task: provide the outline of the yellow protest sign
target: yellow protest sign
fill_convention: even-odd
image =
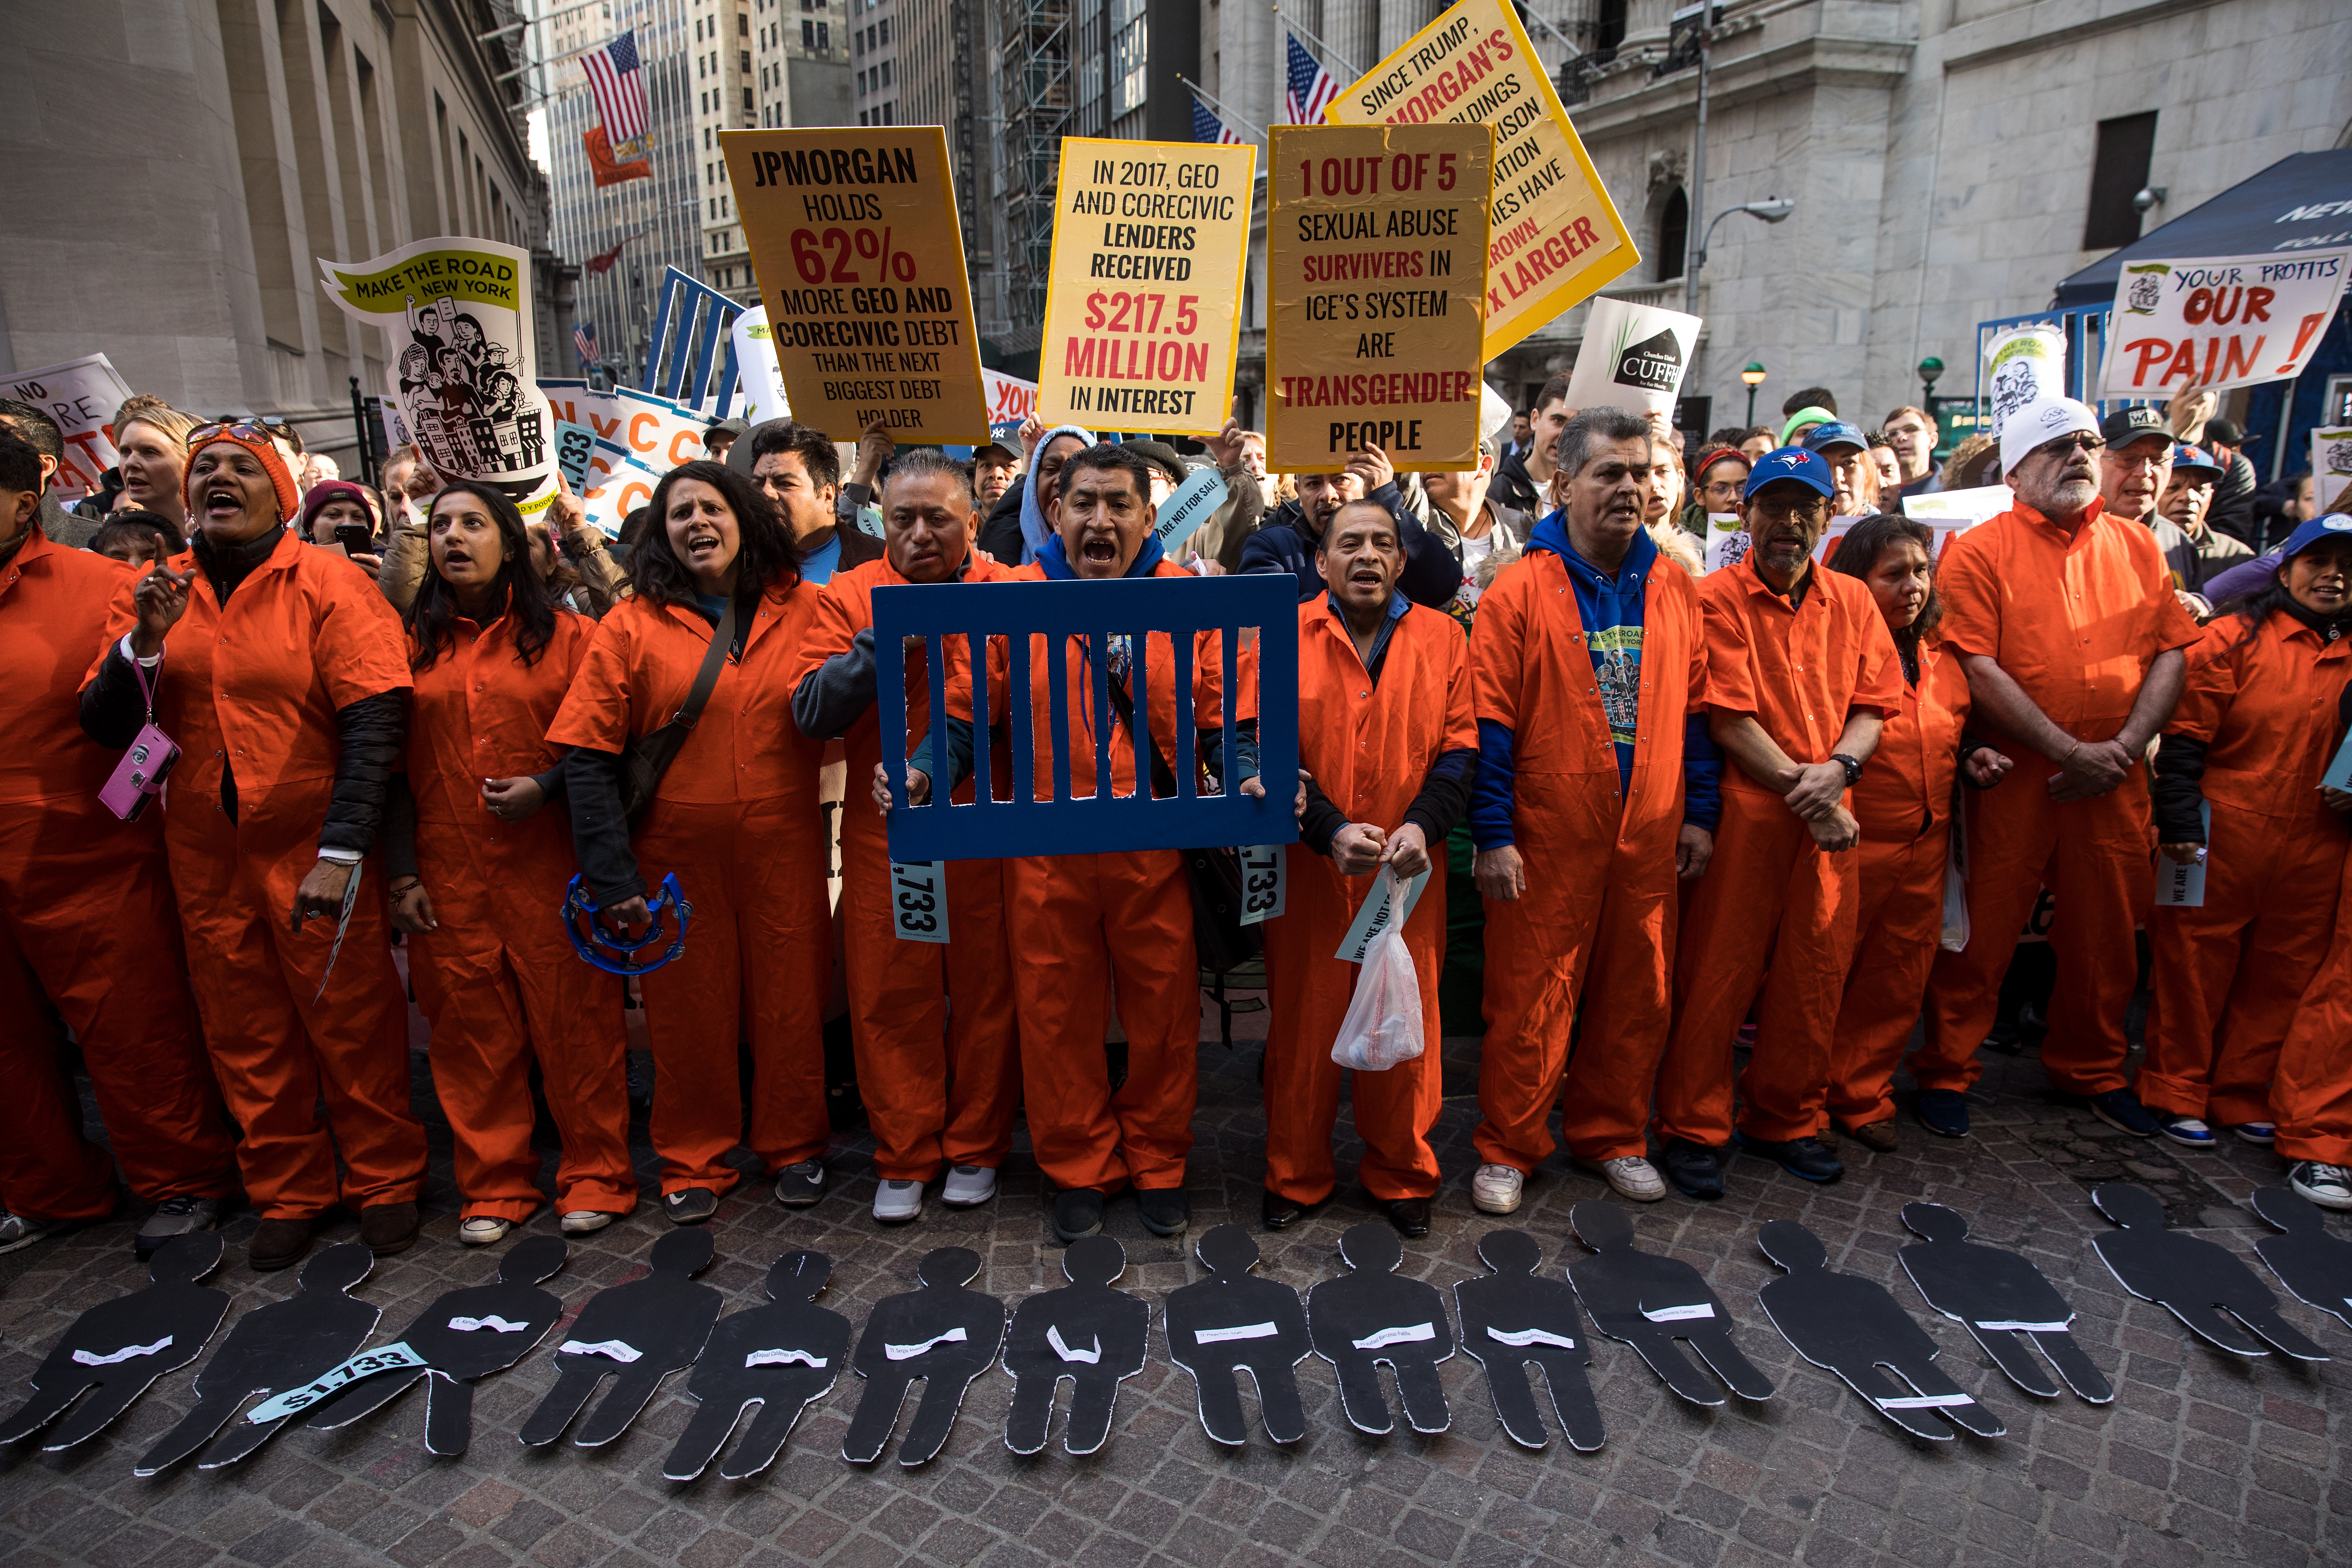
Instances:
[[[1216,434],[1226,419],[1240,328],[1240,303],[1252,212],[1255,147],[1065,138],[1062,148],[1049,287],[1040,361],[1038,412],[1045,423],[1198,437]]]
[[[854,440],[877,418],[903,443],[977,443],[989,438],[978,343],[943,129],[934,126],[723,131],[719,134],[793,417],[839,440]]]
[[[1486,265],[1487,300],[1484,355],[1490,360],[1638,264],[1641,256],[1583,147],[1517,14],[1505,0],[1461,0],[1340,94],[1324,111],[1332,123],[1412,125],[1443,122],[1490,124],[1496,134],[1490,239]]]
[[[1487,246],[1486,202],[1496,137],[1483,123],[1419,126],[1278,126],[1271,128],[1266,269],[1269,466],[1285,472],[1332,471],[1366,445],[1381,447],[1399,469],[1463,469],[1475,467],[1480,408],[1484,293],[1480,263]]]

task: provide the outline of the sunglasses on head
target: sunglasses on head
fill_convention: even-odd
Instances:
[[[224,436],[239,440],[269,443],[273,438],[272,432],[263,425],[252,422],[215,422],[199,426],[190,431],[187,443],[192,447],[197,443]]]
[[[2076,451],[2095,452],[2106,446],[2105,440],[2095,434],[2079,431],[2036,447],[2033,450],[2037,455],[2065,456]]]

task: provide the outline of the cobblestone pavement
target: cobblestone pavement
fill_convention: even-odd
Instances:
[[[1156,1313],[1148,1370],[1122,1387],[1111,1441],[1097,1457],[1013,1457],[1000,1438],[1011,1384],[996,1370],[974,1384],[942,1458],[923,1469],[848,1467],[838,1456],[858,1382],[851,1374],[803,1418],[776,1468],[751,1482],[666,1483],[660,1463],[693,1409],[677,1377],[608,1448],[525,1450],[513,1436],[553,1379],[545,1347],[479,1391],[471,1451],[453,1461],[425,1454],[418,1394],[333,1435],[290,1428],[240,1467],[136,1480],[131,1462],[189,1405],[190,1373],[169,1376],[109,1432],[68,1453],[0,1452],[0,1554],[11,1563],[181,1568],[206,1563],[327,1564],[741,1564],[1314,1563],[1353,1568],[1429,1563],[2182,1564],[2352,1562],[2347,1363],[2243,1363],[2193,1344],[2163,1310],[2126,1298],[2091,1251],[2090,1184],[2120,1176],[2148,1184],[2173,1215],[2243,1255],[2261,1227],[2242,1201],[2277,1174],[2272,1155],[2241,1145],[2179,1157],[2043,1102],[2034,1059],[1990,1057],[1972,1140],[1945,1144],[1906,1121],[1902,1152],[1874,1156],[1848,1146],[1848,1178],[1821,1188],[1741,1159],[1727,1201],[1703,1207],[1675,1197],[1637,1211],[1640,1240],[1699,1266],[1733,1309],[1740,1344],[1780,1390],[1769,1404],[1702,1411],[1675,1400],[1625,1347],[1601,1341],[1592,1373],[1609,1438],[1597,1454],[1522,1451],[1501,1436],[1477,1365],[1459,1355],[1442,1368],[1454,1425],[1440,1437],[1362,1438],[1340,1417],[1329,1366],[1310,1357],[1300,1368],[1309,1435],[1293,1449],[1220,1450],[1199,1429],[1190,1379],[1167,1363]],[[968,1244],[987,1260],[977,1285],[1012,1302],[1061,1279],[1035,1167],[1016,1150],[996,1204],[883,1232],[870,1223],[870,1144],[837,1149],[835,1192],[814,1212],[789,1214],[747,1185],[713,1222],[720,1258],[706,1276],[735,1310],[759,1302],[765,1265],[784,1247],[818,1247],[836,1259],[828,1303],[859,1324],[878,1298],[907,1288],[923,1248]],[[1760,1223],[1799,1218],[1825,1237],[1833,1267],[1885,1282],[1942,1346],[1941,1366],[2008,1421],[2008,1437],[1931,1445],[1906,1438],[1785,1345],[1755,1301],[1773,1271],[1753,1245]],[[1929,1314],[1895,1264],[1903,1203],[1945,1201],[1968,1214],[1979,1240],[2025,1250],[2072,1300],[2079,1339],[2119,1387],[2112,1406],[2022,1395],[1948,1321]],[[142,1283],[123,1219],[0,1260],[0,1389],[11,1407],[45,1349],[79,1310]],[[1227,1218],[1256,1228],[1263,1134],[1251,1040],[1227,1054],[1210,1033],[1191,1181],[1195,1231]],[[446,1127],[436,1121],[432,1219],[415,1249],[383,1262],[356,1293],[384,1307],[382,1340],[441,1289],[489,1279],[497,1259],[457,1247]],[[1434,1235],[1407,1246],[1404,1270],[1444,1287],[1480,1271],[1474,1242],[1490,1224],[1467,1204],[1475,1057],[1456,1042],[1438,1140],[1450,1178]],[[1373,1210],[1345,1185],[1337,1202],[1293,1232],[1262,1237],[1268,1272],[1303,1289],[1338,1271],[1336,1237]],[[580,1246],[551,1286],[574,1311],[595,1289],[634,1277],[663,1225],[646,1212]],[[1133,1262],[1122,1284],[1157,1303],[1200,1271],[1180,1247],[1144,1233],[1130,1200],[1114,1200],[1107,1221]],[[1517,1222],[1540,1238],[1551,1270],[1571,1251],[1567,1210],[1601,1190],[1594,1177],[1554,1166],[1535,1182]],[[231,1260],[217,1277],[246,1311],[292,1288],[242,1266],[249,1214],[228,1228]],[[2336,1353],[2352,1355],[2343,1326],[2292,1301],[2285,1316]]]

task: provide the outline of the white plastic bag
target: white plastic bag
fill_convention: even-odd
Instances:
[[[1401,934],[1402,919],[1390,923],[1373,938],[1360,967],[1349,1005],[1330,1053],[1339,1066],[1359,1071],[1381,1071],[1423,1054],[1423,1002],[1413,959]],[[1392,880],[1393,873],[1383,866],[1381,876]]]
[[[1968,904],[1968,879],[1967,848],[1964,819],[1957,811],[1953,816],[1944,890],[1943,913],[1939,944],[1943,950],[1958,952],[1966,950],[1971,932]]]

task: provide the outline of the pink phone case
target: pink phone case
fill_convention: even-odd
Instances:
[[[160,793],[181,751],[160,728],[151,721],[142,728],[100,794],[102,804],[124,820],[136,820],[154,795]]]

